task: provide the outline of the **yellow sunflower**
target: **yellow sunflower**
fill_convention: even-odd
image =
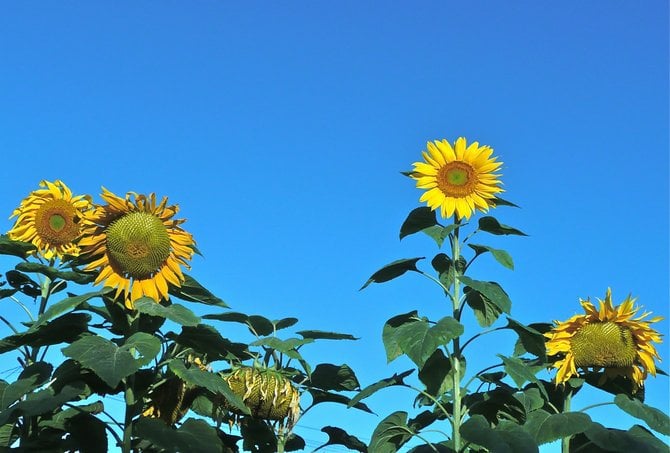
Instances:
[[[503,163],[492,157],[493,149],[488,146],[480,146],[478,142],[473,142],[468,146],[465,138],[459,137],[452,146],[447,140],[427,142],[427,151],[422,152],[425,162],[416,162],[410,176],[415,179],[417,188],[426,189],[419,201],[424,202],[433,210],[440,208],[441,215],[446,218],[455,214],[459,218],[469,218],[477,209],[485,213],[493,204],[496,194],[504,191],[500,187],[499,174],[494,173]]]
[[[612,306],[611,289],[608,288],[604,300],[599,300],[598,310],[588,299],[579,301],[585,311],[586,315],[576,315],[564,322],[555,321],[556,326],[544,335],[550,339],[546,342],[547,352],[550,356],[557,355],[561,358],[552,365],[558,369],[555,380],[556,384],[562,384],[572,377],[578,375],[577,367],[582,368],[605,369],[606,376],[613,377],[619,375],[631,380],[634,388],[642,387],[648,373],[656,375],[655,359],[661,360],[653,343],[661,343],[661,334],[649,326],[652,323],[660,321],[663,317],[656,317],[645,320],[651,313],[645,312],[635,318],[641,307],[633,307],[636,299],[629,296],[617,307]]]
[[[35,190],[28,195],[13,212],[10,218],[17,217],[14,226],[8,233],[9,239],[26,242],[30,242],[37,248],[37,252],[47,259],[61,258],[65,255],[77,256],[80,250],[75,241],[81,236],[81,221],[85,214],[92,206],[91,198],[87,195],[81,195],[73,196],[72,192],[62,181],[58,180],[51,182],[42,180],[39,184],[42,189]]]
[[[186,221],[172,219],[179,209],[178,205],[167,205],[167,196],[157,205],[155,194],[139,195],[132,192],[127,193],[125,199],[117,196],[103,187],[102,197],[108,204],[97,207],[85,220],[84,235],[80,241],[81,253],[90,257],[91,261],[85,270],[100,269],[95,284],[116,288],[115,298],[123,293],[126,307],[132,309],[136,300],[144,296],[150,297],[157,302],[168,297],[168,283],[178,287],[185,280],[181,267],[190,269],[189,262],[193,257],[195,243],[191,234],[183,230],[180,225]]]

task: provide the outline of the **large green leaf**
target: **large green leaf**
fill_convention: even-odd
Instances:
[[[63,354],[79,362],[82,366],[91,370],[111,387],[115,387],[122,379],[138,370],[142,366],[142,361],[137,359],[125,348],[120,348],[114,343],[99,336],[93,335],[89,335],[81,338],[70,345],[62,349]]]
[[[186,301],[194,302],[226,308],[228,308],[227,304],[221,299],[217,297],[204,287],[192,277],[188,274],[184,274],[185,281],[178,287],[171,285],[169,287],[169,294]]]
[[[9,384],[3,383],[0,387],[0,410],[3,410],[7,408],[27,394],[39,386],[40,386],[43,381],[38,373],[33,374],[17,380]]]
[[[404,353],[398,342],[397,333],[397,329],[403,325],[414,322],[420,319],[416,310],[395,316],[386,321],[383,327],[382,338],[387,357],[387,363],[389,363]]]
[[[472,415],[461,427],[460,432],[464,439],[475,444],[486,448],[490,453],[531,453],[539,451],[532,437],[520,427],[516,424],[511,422],[501,423],[497,428],[493,429],[485,418],[481,415]]]
[[[49,387],[30,394],[27,399],[20,401],[9,408],[0,412],[0,426],[20,415],[28,417],[42,414],[50,412],[57,408],[61,407],[64,403],[80,399],[85,392],[85,385],[81,382],[68,385],[63,387],[60,392],[55,393],[53,389]]]
[[[70,343],[76,340],[79,336],[88,331],[88,324],[91,319],[90,315],[82,313],[67,313],[67,314],[48,322],[32,331],[30,330],[24,333],[13,335],[0,340],[0,354],[13,350],[25,345],[34,347],[58,344],[61,343]]]
[[[72,271],[62,271],[56,268],[38,263],[32,262],[24,262],[16,265],[16,269],[20,271],[34,273],[38,273],[46,276],[53,280],[59,279],[63,280],[72,281],[78,284],[84,285],[93,282],[96,277],[96,273],[87,273],[79,271],[78,272]]]
[[[211,372],[202,370],[194,366],[187,368],[181,359],[173,359],[168,362],[169,369],[178,377],[188,384],[193,386],[202,387],[216,394],[224,396],[229,404],[239,409],[245,413],[249,414],[250,412],[240,396],[239,396],[232,391],[225,380],[220,376]]]
[[[479,230],[483,231],[488,232],[495,235],[515,235],[526,236],[528,235],[519,230],[503,224],[499,223],[498,220],[491,216],[484,216],[479,219]]]
[[[172,453],[185,452],[221,453],[222,449],[222,445],[215,429],[209,425],[203,420],[198,420],[191,418],[188,419],[176,430],[166,425],[162,420],[153,418],[140,417],[134,424],[134,433],[137,437],[148,440],[156,446]]]
[[[420,370],[418,376],[420,380],[426,387],[426,392],[433,397],[438,397],[453,388],[453,369],[451,360],[445,356],[444,352],[440,349],[436,349],[435,351],[428,359]],[[461,377],[465,374],[466,366],[466,361],[464,357],[460,357],[460,365]],[[433,404],[431,400],[429,404]]]
[[[93,298],[102,296],[112,290],[112,288],[106,287],[99,291],[91,292],[78,296],[71,296],[57,303],[52,304],[37,320],[30,328],[29,332],[35,331],[41,326],[53,318],[65,312],[76,308],[83,303]]]
[[[7,255],[16,256],[22,258],[27,258],[30,254],[32,252],[36,250],[36,247],[31,243],[19,241],[11,240],[7,235],[3,234],[0,237],[0,254]]]
[[[570,443],[571,451],[576,451],[581,447],[581,451],[631,453],[629,452],[642,453],[664,453],[668,451],[668,446],[643,428],[637,425],[627,431],[616,429],[607,428],[596,422],[592,422],[586,430],[580,435],[575,436]]]
[[[409,235],[414,234],[432,226],[438,225],[435,211],[428,207],[420,207],[411,211],[401,227],[399,236],[400,240]]]
[[[508,323],[505,328],[513,330],[518,336],[524,350],[536,356],[545,362],[546,359],[546,353],[545,338],[542,333],[529,326],[527,326],[509,317],[507,319]]]
[[[410,271],[419,272],[415,264],[420,260],[425,258],[423,257],[419,257],[417,258],[403,259],[397,260],[385,266],[373,274],[360,289],[361,290],[365,288],[372,283],[380,283],[392,280]]]
[[[157,356],[161,349],[161,342],[159,338],[148,333],[142,332],[137,332],[127,339],[122,347],[124,349],[130,352],[135,357],[139,367],[145,366],[149,363]]]
[[[348,334],[316,330],[304,330],[296,332],[296,333],[306,339],[313,339],[344,340],[358,340],[359,338],[352,336],[354,335]]]
[[[245,324],[254,335],[261,336],[265,336],[273,334],[275,331],[275,326],[273,322],[266,318],[260,315],[248,315],[237,312],[225,312],[227,313],[213,314],[203,316],[204,319],[213,319],[226,322],[233,322]]]
[[[352,402],[352,400],[344,395],[340,394],[323,391],[315,388],[308,388],[307,390],[310,394],[312,398],[312,405],[315,405],[330,402],[345,405],[348,407],[352,407],[369,413],[373,413],[368,406],[360,402]]]
[[[164,306],[147,297],[143,297],[134,302],[134,306],[137,311],[144,314],[165,318],[178,324],[185,326],[197,326],[200,322],[200,318],[187,308],[179,304],[174,303],[168,306]]]
[[[521,392],[516,393],[514,396],[523,406],[526,414],[539,409],[545,405],[545,401],[541,395],[539,388],[535,387],[530,387]]]
[[[464,276],[459,276],[459,280],[468,285],[464,290],[466,302],[473,310],[477,320],[482,327],[489,327],[495,322],[502,313],[510,314],[511,306],[511,301],[503,289],[495,282],[486,282],[474,280]]]
[[[66,422],[66,429],[69,434],[67,439],[67,443],[79,451],[95,453],[102,453],[107,451],[107,437],[106,424],[99,419],[89,413],[82,412],[77,414]]]
[[[299,321],[298,318],[293,317],[289,317],[273,321],[274,327],[275,325],[275,330],[279,330],[284,329],[290,327],[294,325]]]
[[[252,357],[246,344],[240,343],[234,343],[222,337],[214,327],[204,324],[200,324],[192,327],[184,326],[180,334],[176,335],[169,333],[168,338],[175,341],[182,346],[188,347],[207,355],[210,361],[222,360],[231,358],[246,360]]]
[[[617,406],[630,415],[634,417],[642,420],[651,428],[658,432],[667,436],[670,436],[670,418],[667,414],[660,410],[649,406],[641,402],[636,399],[632,399],[625,395],[620,394],[615,397],[614,401]]]
[[[468,246],[474,250],[476,257],[486,252],[490,252],[496,260],[503,266],[511,270],[515,269],[514,268],[514,263],[512,258],[510,254],[506,251],[501,249],[497,249],[489,246],[476,244],[468,244]]]
[[[505,371],[512,379],[517,386],[517,388],[521,388],[525,382],[531,382],[537,384],[540,391],[546,399],[549,399],[544,388],[536,376],[537,373],[546,367],[542,365],[534,365],[521,359],[514,357],[508,357],[498,354],[498,355],[503,361]]]
[[[22,292],[30,297],[35,298],[41,295],[42,291],[40,284],[39,284],[23,273],[15,270],[11,270],[6,272],[7,283],[15,289]]]
[[[360,389],[360,384],[353,370],[347,364],[337,365],[326,363],[321,363],[312,371],[309,383],[313,386],[326,391],[330,390],[341,391],[352,391]]]
[[[394,453],[413,436],[407,424],[407,412],[401,411],[396,411],[388,416],[379,423],[373,432],[369,447],[369,451],[377,453]]]
[[[386,387],[400,385],[405,386],[403,379],[411,374],[415,370],[411,369],[399,374],[395,374],[389,378],[386,378],[379,381],[366,387],[351,399],[348,405],[350,407],[354,406],[357,403],[375,393],[381,389]]]
[[[527,420],[523,427],[525,431],[531,435],[538,445],[540,445],[577,434],[581,433],[588,429],[591,423],[591,419],[587,414],[579,412],[569,412],[554,414],[550,414],[543,410],[537,410],[528,414]]]
[[[462,334],[464,330],[463,326],[455,319],[451,317],[444,317],[433,326],[425,319],[421,318],[416,318],[395,328],[391,327],[392,333],[387,330],[385,339],[392,335],[394,340],[394,344],[397,344],[401,351],[409,357],[417,366],[422,367],[426,361],[440,346],[445,345]]]
[[[330,426],[325,426],[320,430],[328,435],[328,441],[322,445],[313,450],[313,453],[329,445],[342,445],[350,450],[354,450],[363,453],[368,453],[367,445],[354,436],[349,434],[341,428]]]

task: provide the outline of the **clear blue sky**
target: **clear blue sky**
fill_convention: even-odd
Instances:
[[[398,230],[407,213],[418,205],[419,190],[398,172],[410,169],[428,140],[463,136],[492,146],[503,162],[505,197],[523,207],[493,212],[501,221],[531,234],[526,238],[493,238],[487,243],[509,250],[517,264],[513,273],[483,258],[472,277],[499,281],[513,299],[513,317],[525,323],[565,319],[579,312],[578,297],[601,297],[611,285],[616,303],[632,292],[646,308],[666,318],[657,328],[668,334],[668,4],[664,0],[560,2],[514,1],[365,2],[357,1],[228,2],[206,1],[80,2],[4,2],[0,7],[0,156],[0,212],[8,217],[19,201],[43,179],[62,179],[77,193],[98,194],[102,185],[116,193],[152,191],[177,203],[205,258],[194,259],[192,274],[236,310],[274,318],[298,316],[301,328],[343,331],[362,337],[358,342],[335,342],[313,350],[314,360],[351,365],[364,386],[410,366],[403,361],[386,366],[380,332],[385,319],[415,309],[435,319],[447,314],[447,303],[430,283],[416,275],[357,291],[373,271],[398,258],[435,255],[437,248],[427,237],[416,236],[398,242]],[[301,434],[315,444],[326,437],[308,428],[338,423],[366,441],[380,418],[326,406],[303,418]],[[514,337],[503,334],[482,342],[471,371],[495,362],[494,353],[511,353]],[[389,391],[368,402],[380,416],[410,407],[412,394]],[[647,403],[668,410],[668,378],[647,380]],[[634,422],[609,409],[589,413],[606,425],[627,428]],[[612,398],[595,390],[574,402],[576,408]],[[670,357],[666,342],[660,348],[666,371]]]

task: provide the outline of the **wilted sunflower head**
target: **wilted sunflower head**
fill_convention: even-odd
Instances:
[[[116,288],[116,298],[123,294],[126,306],[132,309],[136,300],[144,296],[149,297],[157,301],[168,298],[168,283],[178,287],[185,280],[181,267],[190,269],[189,262],[193,257],[195,243],[191,234],[183,230],[180,226],[185,220],[172,219],[179,209],[177,205],[167,205],[167,197],[157,204],[155,194],[139,195],[132,192],[127,193],[125,198],[121,198],[104,188],[101,196],[108,204],[96,208],[94,212],[85,219],[84,237],[80,241],[81,253],[91,258],[86,270],[100,269],[95,284],[104,283],[105,286]]]
[[[51,182],[43,180],[39,184],[42,189],[35,190],[28,195],[13,212],[10,218],[17,217],[14,226],[8,233],[9,239],[26,242],[31,242],[36,248],[38,253],[46,259],[61,258],[65,255],[75,256],[79,254],[79,248],[76,241],[82,235],[82,219],[87,211],[93,206],[89,195],[81,195],[73,196],[72,192],[62,181],[58,180]]]
[[[492,157],[493,149],[485,145],[481,147],[477,141],[468,146],[465,138],[459,137],[452,146],[447,140],[427,142],[427,151],[422,152],[424,162],[413,163],[414,169],[409,175],[416,180],[416,187],[427,190],[419,200],[426,203],[433,210],[440,208],[441,215],[446,218],[455,214],[457,218],[469,218],[477,209],[485,213],[493,204],[496,194],[501,192],[499,174],[494,173],[503,163]]]
[[[294,387],[289,378],[277,370],[268,368],[259,368],[246,366],[237,369],[223,377],[233,392],[240,397],[251,411],[251,416],[262,419],[278,421],[290,431],[297,421],[300,414],[300,395],[298,390]],[[224,405],[233,412],[238,411],[233,406],[227,405],[224,400]]]
[[[632,381],[634,389],[642,387],[649,372],[655,376],[656,372],[655,359],[661,360],[653,343],[661,343],[661,334],[650,327],[651,323],[660,321],[663,317],[656,317],[645,320],[651,313],[647,312],[635,317],[641,307],[634,308],[635,298],[628,296],[619,306],[613,307],[611,291],[608,287],[604,301],[599,299],[599,309],[588,300],[579,300],[585,311],[585,315],[576,315],[564,322],[555,321],[556,325],[551,331],[544,335],[549,339],[546,343],[548,355],[560,357],[553,366],[558,369],[555,380],[556,384],[562,384],[572,377],[578,375],[577,368],[605,369],[605,376],[614,377],[620,375]]]

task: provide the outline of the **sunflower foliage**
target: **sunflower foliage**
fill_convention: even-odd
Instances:
[[[292,431],[298,421],[318,404],[333,403],[344,411],[360,385],[354,372],[347,364],[309,363],[302,350],[320,341],[357,340],[350,334],[296,328],[298,318],[289,317],[277,320],[232,311],[227,304],[186,272],[192,254],[199,253],[190,234],[180,227],[184,221],[172,219],[179,209],[155,198],[130,193],[124,198],[102,189],[107,206],[94,204],[89,196],[74,196],[63,182],[44,182],[15,210],[16,223],[7,235],[0,235],[0,255],[12,266],[0,280],[0,298],[5,308],[0,318],[6,334],[0,341],[6,380],[0,380],[0,451],[80,452],[129,451],[156,452],[267,452],[303,450],[306,441]],[[335,442],[356,446],[362,443],[341,428],[328,426]],[[363,402],[351,404],[358,410],[371,412]]]
[[[429,320],[418,307],[387,319],[381,333],[388,363],[405,356],[414,366],[366,386],[349,402],[352,406],[390,387],[405,388],[415,399],[382,419],[374,430],[368,450],[376,453],[407,452],[539,452],[542,445],[560,440],[563,452],[666,452],[669,448],[657,435],[670,436],[670,422],[665,412],[644,404],[644,379],[649,375],[666,374],[655,367],[654,359],[661,359],[652,343],[661,341],[660,334],[649,326],[661,318],[646,319],[649,313],[638,316],[630,296],[618,308],[613,306],[609,289],[599,309],[588,301],[580,301],[586,312],[563,323],[523,323],[511,317],[512,301],[500,283],[472,274],[472,264],[487,255],[502,266],[513,271],[513,259],[507,251],[485,244],[487,237],[524,237],[525,232],[501,222],[488,211],[501,207],[518,207],[500,197],[499,163],[489,147],[459,139],[453,145],[446,140],[429,142],[422,162],[415,163],[413,171],[402,173],[416,181],[417,188],[426,190],[420,200],[428,205],[412,209],[400,229],[400,239],[419,233],[429,236],[441,250],[431,260],[423,257],[397,259],[372,274],[361,289],[375,283],[386,283],[409,273],[420,274],[446,299],[444,316]],[[590,406],[578,412],[571,409],[572,398],[581,391],[600,392],[604,404],[624,412],[640,421],[627,430],[609,428],[591,419],[587,412]],[[481,356],[476,348],[480,337],[505,330],[513,332],[518,339],[508,352],[496,354],[496,362],[480,370],[472,370],[467,358]],[[557,367],[557,377],[550,382],[541,378],[540,373]],[[475,330],[464,324],[466,315],[474,317]]]

